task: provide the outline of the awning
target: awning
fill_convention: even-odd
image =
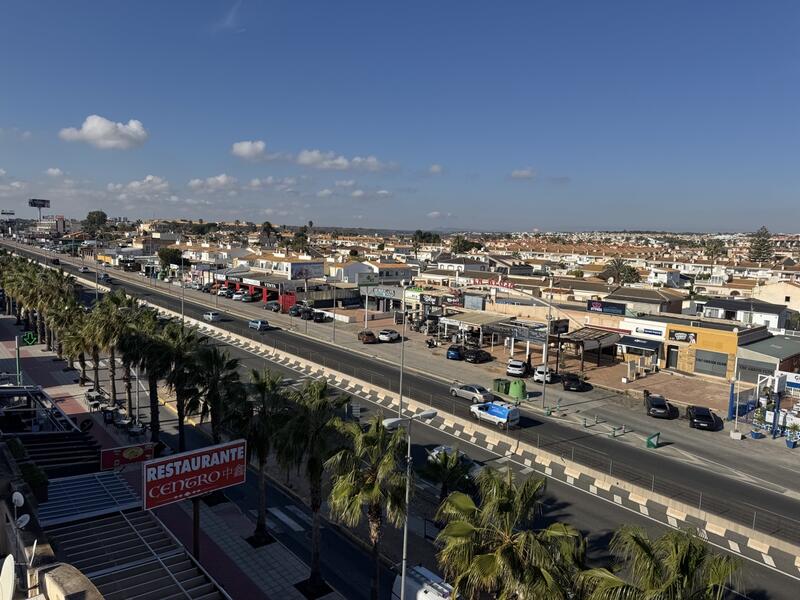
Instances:
[[[623,336],[617,343],[617,345],[635,348],[650,351],[658,351],[663,343],[659,341],[628,336]]]

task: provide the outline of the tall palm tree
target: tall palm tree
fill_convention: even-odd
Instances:
[[[231,358],[228,352],[215,345],[204,345],[198,349],[195,356],[198,379],[197,383],[198,393],[192,400],[187,408],[188,414],[200,414],[201,422],[210,417],[213,440],[215,444],[220,443],[226,406],[232,404],[241,397],[243,390],[238,370],[239,362],[237,358]]]
[[[374,570],[370,594],[371,600],[378,600],[380,565],[380,546],[385,519],[397,526],[401,524],[406,513],[405,498],[405,471],[403,463],[405,451],[405,431],[401,428],[392,433],[384,427],[380,419],[376,415],[365,432],[357,423],[337,421],[337,428],[349,444],[326,461],[325,465],[332,475],[332,486],[329,498],[331,516],[349,527],[356,527],[365,515],[368,523]]]
[[[741,564],[731,556],[713,553],[708,545],[693,532],[685,530],[670,530],[653,541],[643,528],[625,524],[615,533],[610,546],[611,550],[626,567],[624,577],[601,568],[584,571],[578,579],[588,600],[722,600],[726,593],[726,586],[737,583]]]
[[[166,378],[167,383],[175,394],[178,423],[178,451],[186,451],[185,430],[186,409],[199,394],[196,356],[201,344],[205,343],[205,338],[197,335],[194,330],[183,327],[178,322],[170,322],[164,329],[164,338],[169,354],[171,369]]]
[[[492,594],[500,598],[535,598],[539,600],[565,600],[571,597],[572,581],[582,560],[584,546],[579,533],[568,525],[555,523],[542,530],[533,529],[534,520],[539,511],[545,481],[541,479],[527,479],[519,485],[510,470],[504,473],[488,468],[478,475],[477,480],[481,502],[478,506],[469,495],[453,491],[438,510],[437,518],[446,524],[437,537],[441,549],[438,555],[439,564],[459,594],[471,599],[482,594]]]
[[[250,376],[250,382],[246,394],[240,394],[234,398],[224,419],[236,433],[246,439],[249,458],[255,457],[258,465],[258,488],[259,492],[258,513],[254,537],[257,542],[262,542],[268,539],[266,524],[266,472],[267,462],[272,451],[274,440],[288,419],[286,409],[288,401],[282,377],[267,370],[262,371],[252,370]]]
[[[471,462],[465,459],[465,455],[457,450],[438,452],[435,456],[431,456],[421,470],[424,477],[439,485],[439,504],[443,503],[451,491],[464,491],[470,480]]]
[[[119,289],[104,295],[100,302],[93,309],[90,317],[93,339],[100,350],[109,353],[109,369],[110,391],[112,402],[116,402],[117,397],[116,378],[116,367],[117,349],[121,339],[127,332],[131,324],[130,321],[134,316],[129,309],[130,307],[129,297],[124,290]]]
[[[323,379],[309,382],[290,396],[294,404],[291,417],[282,429],[278,442],[278,455],[280,463],[304,468],[310,491],[310,507],[312,516],[311,556],[309,582],[311,588],[316,589],[324,584],[321,572],[320,559],[321,537],[320,539],[323,476],[325,464],[339,448],[342,440],[335,422],[337,413],[350,399],[343,395],[329,398],[327,381]]]
[[[86,359],[86,353],[91,351],[91,345],[90,341],[85,334],[87,316],[81,307],[77,307],[70,319],[66,322],[66,326],[61,336],[63,344],[64,351],[74,365],[75,360],[79,361],[80,370],[79,383],[82,387],[88,380],[86,373],[87,366]]]
[[[614,283],[620,283],[622,279],[622,275],[625,268],[628,264],[623,258],[615,257],[606,264],[606,271],[610,277],[614,277],[613,278]]]

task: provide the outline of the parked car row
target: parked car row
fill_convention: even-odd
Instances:
[[[381,342],[391,343],[392,342],[399,341],[401,336],[396,330],[390,329],[383,329],[379,331],[377,335],[370,330],[364,330],[358,331],[357,338],[363,344],[373,344]]]

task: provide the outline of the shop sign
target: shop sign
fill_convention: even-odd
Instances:
[[[690,332],[679,330],[670,329],[668,338],[670,341],[674,341],[681,342],[691,344],[697,344],[697,336],[694,332]]]
[[[624,304],[594,300],[587,300],[587,311],[592,312],[596,312],[605,314],[620,315],[624,315],[626,307]]]
[[[663,331],[661,330],[642,327],[636,327],[634,332],[642,334],[657,336],[663,336]]]
[[[261,281],[256,279],[247,278],[243,278],[241,282],[247,285],[260,286],[261,286]]]
[[[262,287],[269,290],[279,290],[280,288],[280,284],[272,282],[262,282],[261,288]]]
[[[457,296],[442,296],[442,302],[444,305],[461,307],[463,305],[461,297]]]
[[[442,317],[438,320],[441,325],[445,325],[457,327],[460,327],[461,323],[460,321],[450,318]]]
[[[225,281],[226,277],[225,274],[217,273],[214,274],[214,279],[217,281]]]
[[[369,290],[370,295],[380,298],[386,298],[390,299],[395,298],[402,294],[402,288],[382,287],[374,287]]]
[[[514,282],[506,280],[502,280],[498,278],[490,279],[477,279],[473,279],[474,283],[478,285],[484,285],[503,288],[512,289],[516,287],[516,285]]]
[[[440,306],[441,300],[439,296],[428,294],[420,294],[420,301],[421,303],[433,306]]]
[[[569,319],[557,319],[550,322],[550,335],[557,335],[564,334],[568,333],[569,329]]]
[[[229,282],[236,283],[240,283],[242,282],[242,278],[237,276],[230,275],[226,278]]]
[[[775,372],[777,377],[786,376],[786,387],[797,389],[800,389],[800,373],[788,372],[779,370]]]
[[[154,445],[151,443],[145,443],[127,446],[101,450],[101,470],[112,470],[128,464],[143,462],[152,459],[154,455]]]
[[[231,442],[155,459],[143,464],[143,485],[144,509],[149,510],[186,499],[206,494],[213,491],[244,483],[246,478],[247,463],[246,440],[237,440]]]

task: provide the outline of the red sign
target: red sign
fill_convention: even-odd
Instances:
[[[152,459],[154,455],[154,447],[152,442],[109,449],[103,449],[101,452],[101,470],[109,470],[118,468],[125,465],[147,461]]]
[[[149,510],[175,502],[205,494],[213,491],[245,483],[247,462],[246,443],[243,439],[235,441],[164,457],[146,462],[143,467],[144,510]]]

